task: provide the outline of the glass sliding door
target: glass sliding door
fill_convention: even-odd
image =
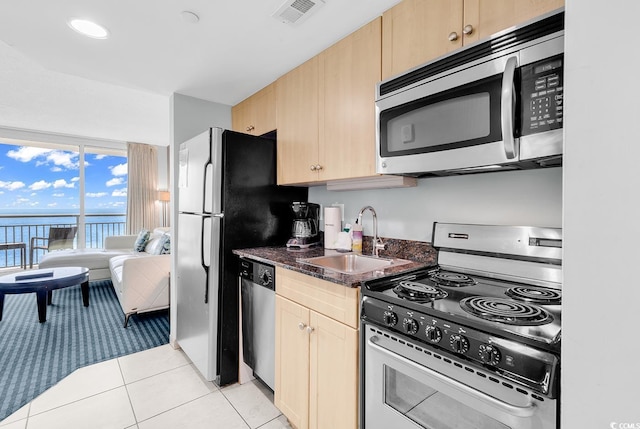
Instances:
[[[126,150],[110,149],[91,146],[84,146],[84,222],[85,242],[87,248],[102,248],[104,237],[125,234],[127,201],[127,161]]]

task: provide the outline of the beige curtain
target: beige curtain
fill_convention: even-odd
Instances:
[[[135,143],[128,143],[128,174],[127,197],[127,218],[126,218],[128,234],[136,234],[143,228],[150,230],[158,226],[158,216],[156,204],[157,196],[157,181],[158,173],[157,150],[155,146]]]

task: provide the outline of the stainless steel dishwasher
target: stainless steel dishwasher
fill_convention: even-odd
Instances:
[[[239,275],[241,282],[242,336],[243,360],[253,371],[255,377],[260,379],[273,390],[275,383],[275,271],[273,266],[245,259],[240,259],[239,268]]]

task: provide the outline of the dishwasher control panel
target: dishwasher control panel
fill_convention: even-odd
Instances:
[[[273,266],[268,265],[245,259],[240,259],[239,266],[239,277],[242,278],[247,279],[258,285],[266,287],[270,289],[275,289],[275,270]]]

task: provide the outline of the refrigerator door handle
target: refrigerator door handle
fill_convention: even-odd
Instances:
[[[210,157],[204,165],[205,170],[205,174],[203,176],[202,193],[202,213],[206,213],[210,214],[212,212],[211,191],[211,183],[213,171],[213,165]]]
[[[209,288],[210,259],[207,264],[206,250],[205,245],[208,243],[205,239],[205,225],[207,221],[211,221],[211,218],[208,216],[201,216],[201,224],[200,233],[202,238],[201,243],[200,255],[201,257],[201,265],[204,270],[205,274],[205,293],[204,302],[208,304]]]

